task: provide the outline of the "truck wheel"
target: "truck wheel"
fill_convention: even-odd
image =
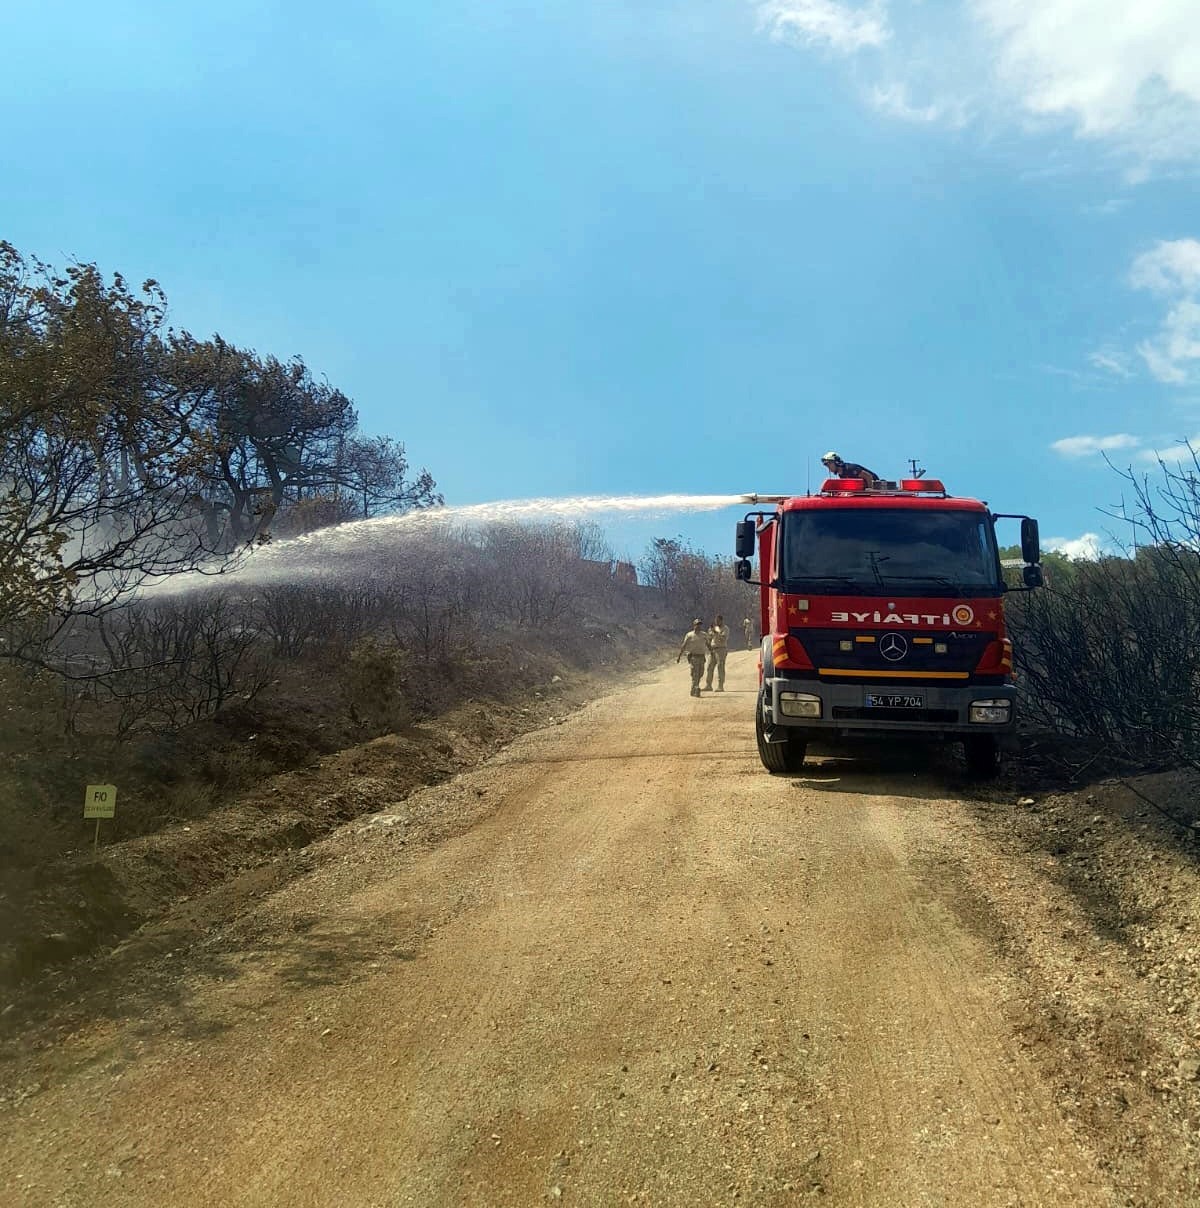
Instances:
[[[766,743],[763,711],[763,698],[760,694],[756,706],[756,739],[761,762],[766,769],[773,774],[797,772],[802,769],[806,753],[806,741],[790,734],[787,743]]]
[[[964,739],[963,746],[968,775],[972,780],[987,780],[995,778],[999,774],[1000,760],[1000,751],[996,739],[990,735],[977,735]]]

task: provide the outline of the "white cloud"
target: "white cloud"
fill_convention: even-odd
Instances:
[[[1159,335],[1138,345],[1138,350],[1151,374],[1161,382],[1173,385],[1184,385],[1190,381],[1186,363],[1200,359],[1200,308],[1195,301],[1187,301],[1171,309],[1164,321]]]
[[[1200,241],[1189,238],[1171,241],[1161,241],[1152,249],[1136,257],[1130,273],[1130,282],[1135,288],[1147,290],[1167,299],[1168,309],[1155,336],[1139,344],[1138,350],[1151,374],[1160,381],[1170,384],[1187,384],[1190,380],[1193,363],[1200,361]]]
[[[1154,465],[1161,461],[1171,465],[1177,463],[1191,463],[1193,459],[1192,450],[1200,455],[1200,433],[1186,439],[1161,435],[1141,437],[1126,433],[1103,435],[1080,435],[1063,438],[1051,444],[1050,448],[1065,458],[1080,459],[1109,453],[1126,452],[1131,463]]]
[[[1087,358],[1089,363],[1093,368],[1110,375],[1123,378],[1128,378],[1132,375],[1124,355],[1119,351],[1109,348],[1103,348],[1093,351]]]
[[[1200,241],[1189,238],[1171,241],[1159,241],[1153,249],[1138,256],[1135,260],[1130,273],[1131,283],[1136,287],[1166,294],[1195,291],[1200,284]]]
[[[1062,554],[1073,559],[1098,560],[1104,552],[1102,540],[1097,533],[1087,532],[1076,538],[1049,538],[1043,542],[1045,548]]]
[[[1085,135],[1102,136],[1144,128],[1144,133],[1165,137],[1171,119],[1184,120],[1200,101],[1200,33],[1193,0],[1054,0],[975,0],[973,9],[997,43],[999,74],[1018,88],[1025,106],[1034,113],[1072,117]]]
[[[878,79],[866,81],[866,96],[883,112],[904,121],[960,121],[965,113],[989,113],[997,123],[1051,122],[1068,125],[1083,139],[1103,141],[1128,156],[1131,181],[1144,179],[1154,164],[1200,159],[1200,28],[1196,0],[960,0],[938,4],[873,2],[853,5],[846,0],[754,0],[760,25],[772,38],[805,47],[831,48],[849,56],[868,48],[877,53]],[[933,105],[913,105],[908,92],[941,98]]]
[[[1104,436],[1088,435],[1078,435],[1060,439],[1052,443],[1050,447],[1060,455],[1070,458],[1081,458],[1105,452],[1137,448],[1142,443],[1139,438],[1127,433],[1118,433]]]
[[[771,0],[757,5],[760,28],[766,29],[773,40],[805,45],[823,45],[840,52],[850,54],[865,48],[882,46],[890,36],[885,6],[877,2],[864,7],[854,7],[836,0]]]
[[[1097,217],[1110,217],[1122,211],[1128,206],[1129,202],[1127,198],[1109,198],[1102,202],[1084,206],[1081,211],[1088,216]]]
[[[1169,466],[1175,463],[1193,463],[1193,449],[1200,454],[1200,435],[1196,435],[1187,440],[1176,440],[1170,443],[1164,443],[1163,447],[1146,447],[1135,456],[1138,461],[1149,464],[1156,464],[1161,461]]]
[[[872,90],[870,99],[874,107],[881,112],[896,119],[919,124],[940,123],[958,128],[966,124],[966,114],[961,105],[956,102],[939,101],[923,105],[914,104],[910,97],[908,87],[903,83],[895,83],[885,86],[875,86]]]
[[[1060,377],[1077,384],[1086,385],[1091,384],[1091,376],[1077,369],[1043,363],[1033,366],[1040,371],[1055,376]]]

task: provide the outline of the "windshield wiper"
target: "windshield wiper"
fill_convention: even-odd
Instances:
[[[839,583],[855,587],[864,586],[862,580],[843,575],[800,575],[789,579],[789,584],[830,583]]]
[[[946,576],[935,574],[891,574],[884,577],[888,579],[897,579],[907,581],[927,581],[957,587],[958,583]]]
[[[921,574],[919,575],[889,575],[884,577],[888,580],[901,580],[907,582],[920,583],[924,582],[933,583],[949,588],[960,594],[967,594],[975,587],[985,588],[989,585],[981,584],[967,585],[943,575],[931,574]]]

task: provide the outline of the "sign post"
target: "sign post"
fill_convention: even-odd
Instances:
[[[117,791],[116,786],[99,784],[86,786],[84,809],[84,819],[96,819],[94,842],[94,856],[98,851],[98,843],[101,819],[115,819]]]

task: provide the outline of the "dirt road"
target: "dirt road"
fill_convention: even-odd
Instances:
[[[1036,915],[1043,890],[1035,873],[997,849],[939,772],[826,761],[795,778],[767,776],[752,747],[753,656],[731,655],[728,691],[691,700],[684,670],[672,666],[546,730],[524,737],[473,773],[399,803],[392,814],[351,824],[317,848],[310,873],[189,949],[164,953],[132,979],[120,1005],[28,1057],[19,1074],[31,1084],[0,1116],[0,1185],[24,1205],[118,1205],[777,1204],[815,1195],[834,1205],[1126,1204],[1039,1045],[1028,1036],[1028,966],[997,950],[1007,900]]]

